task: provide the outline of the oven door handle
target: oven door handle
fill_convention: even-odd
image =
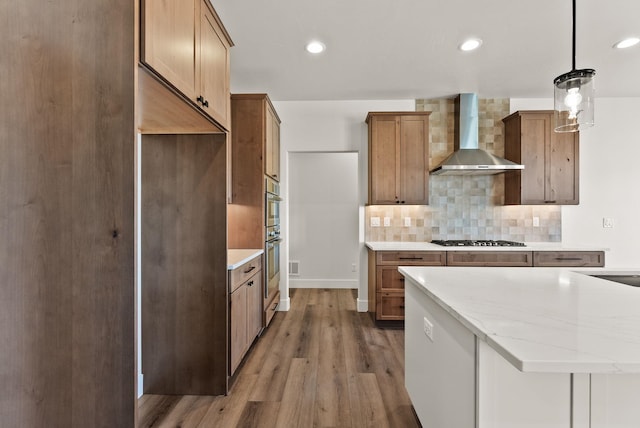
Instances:
[[[274,244],[279,243],[284,240],[282,239],[284,238],[277,238],[272,240],[266,241],[267,244],[271,244],[271,246],[276,245]]]
[[[267,200],[275,201],[279,202],[284,201],[282,200],[284,199],[277,195],[269,193],[267,193]]]

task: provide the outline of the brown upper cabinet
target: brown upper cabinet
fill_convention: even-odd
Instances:
[[[266,123],[265,160],[265,174],[277,181],[280,181],[280,120],[273,107],[270,102],[266,102]]]
[[[369,145],[369,184],[368,201],[369,205],[405,204],[428,205],[429,125],[429,112],[370,112],[365,120],[368,125]]]
[[[223,127],[229,129],[230,110],[229,61],[229,49],[233,44],[223,25],[208,0],[173,0],[159,1],[145,0],[143,4],[143,25],[141,51],[141,60],[181,93],[189,100]]]
[[[505,205],[539,205],[546,204],[567,205],[579,203],[579,133],[556,133],[553,129],[553,111],[518,111],[503,119],[505,126],[505,158],[525,165],[525,169],[521,171],[510,171],[505,174]]]

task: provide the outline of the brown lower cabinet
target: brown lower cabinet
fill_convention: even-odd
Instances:
[[[229,337],[230,361],[229,374],[233,375],[256,338],[259,334],[262,327],[262,302],[263,298],[262,273],[262,255],[252,259],[235,269],[229,272],[230,302],[230,333]]]
[[[459,266],[482,267],[604,267],[604,251],[472,251],[419,251],[415,252],[399,251],[377,251],[369,250],[369,312],[375,315],[375,321],[404,321],[404,277],[398,271],[398,266]]]

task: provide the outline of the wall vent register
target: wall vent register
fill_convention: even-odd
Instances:
[[[431,243],[443,246],[466,246],[499,247],[525,247],[526,245],[521,242],[510,241],[500,240],[432,240]]]

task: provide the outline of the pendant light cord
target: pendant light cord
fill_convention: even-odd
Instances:
[[[573,3],[573,10],[572,14],[573,20],[573,24],[572,31],[573,29],[572,38],[572,54],[573,52],[572,61],[572,70],[573,72],[576,68],[576,15],[576,0],[573,0],[572,5]]]

